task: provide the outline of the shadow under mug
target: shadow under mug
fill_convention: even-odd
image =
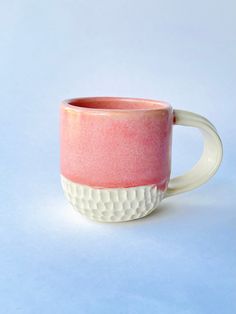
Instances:
[[[80,98],[63,101],[61,108],[61,180],[66,197],[75,209],[91,219],[104,222],[117,222],[137,219],[147,215],[157,208],[162,199],[193,189],[204,183],[214,175],[222,161],[222,144],[215,128],[207,119],[197,114],[181,110],[173,110],[168,103],[161,101],[131,98],[109,97],[93,97],[89,98]],[[171,152],[172,130],[173,125],[181,125],[199,128],[202,132],[204,139],[204,148],[202,156],[193,169],[181,176],[170,179],[171,165]]]

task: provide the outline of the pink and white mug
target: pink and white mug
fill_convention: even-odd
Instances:
[[[215,128],[207,119],[194,113],[180,110],[174,110],[167,102],[143,99],[110,97],[93,97],[66,100],[62,103],[61,112],[61,181],[66,196],[76,210],[94,220],[105,222],[116,222],[137,219],[147,215],[155,209],[164,198],[193,189],[201,185],[214,175],[220,165],[222,157],[222,144]],[[197,127],[202,131],[204,139],[204,150],[202,156],[194,168],[182,176],[170,179],[171,165],[171,152],[172,126],[177,124],[187,126]]]

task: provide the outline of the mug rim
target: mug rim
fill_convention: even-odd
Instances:
[[[83,97],[73,98],[67,99],[62,101],[62,106],[66,109],[85,112],[89,112],[98,114],[119,112],[118,113],[126,112],[130,113],[135,112],[135,113],[140,112],[154,112],[159,111],[157,112],[163,111],[171,111],[172,109],[171,105],[167,101],[149,99],[143,98],[123,97],[105,96],[96,96],[94,97]],[[113,103],[118,101],[126,103],[135,102],[143,106],[139,108],[104,108],[100,107],[100,108],[86,106],[86,102],[91,102],[95,102],[108,101]],[[83,106],[78,103],[85,104]]]

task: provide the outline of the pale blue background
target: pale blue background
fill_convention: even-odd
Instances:
[[[0,221],[0,314],[73,313],[133,313],[185,313],[236,313],[236,191],[235,187],[236,161],[235,137],[236,95],[236,6],[234,0],[219,1],[119,0],[50,1],[2,0],[0,4],[0,93],[1,97],[0,114],[0,172],[1,176]],[[224,161],[217,175],[206,185],[194,191],[164,201],[159,211],[142,220],[124,224],[98,224],[87,220],[73,211],[63,196],[59,181],[59,164],[58,111],[60,101],[65,98],[97,95],[124,96],[162,99],[170,102],[173,107],[193,111],[208,117],[216,126],[224,142]],[[191,167],[200,155],[202,144],[198,131],[175,126],[173,149],[173,175],[181,173]]]

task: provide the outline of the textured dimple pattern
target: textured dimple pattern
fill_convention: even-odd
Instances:
[[[126,188],[95,188],[75,183],[67,179],[63,176],[61,176],[61,180],[64,192],[67,198],[74,208],[82,214],[93,220],[104,222],[118,222],[131,220],[140,218],[152,212],[158,205],[163,197],[164,192],[160,190],[154,185],[150,185]]]

